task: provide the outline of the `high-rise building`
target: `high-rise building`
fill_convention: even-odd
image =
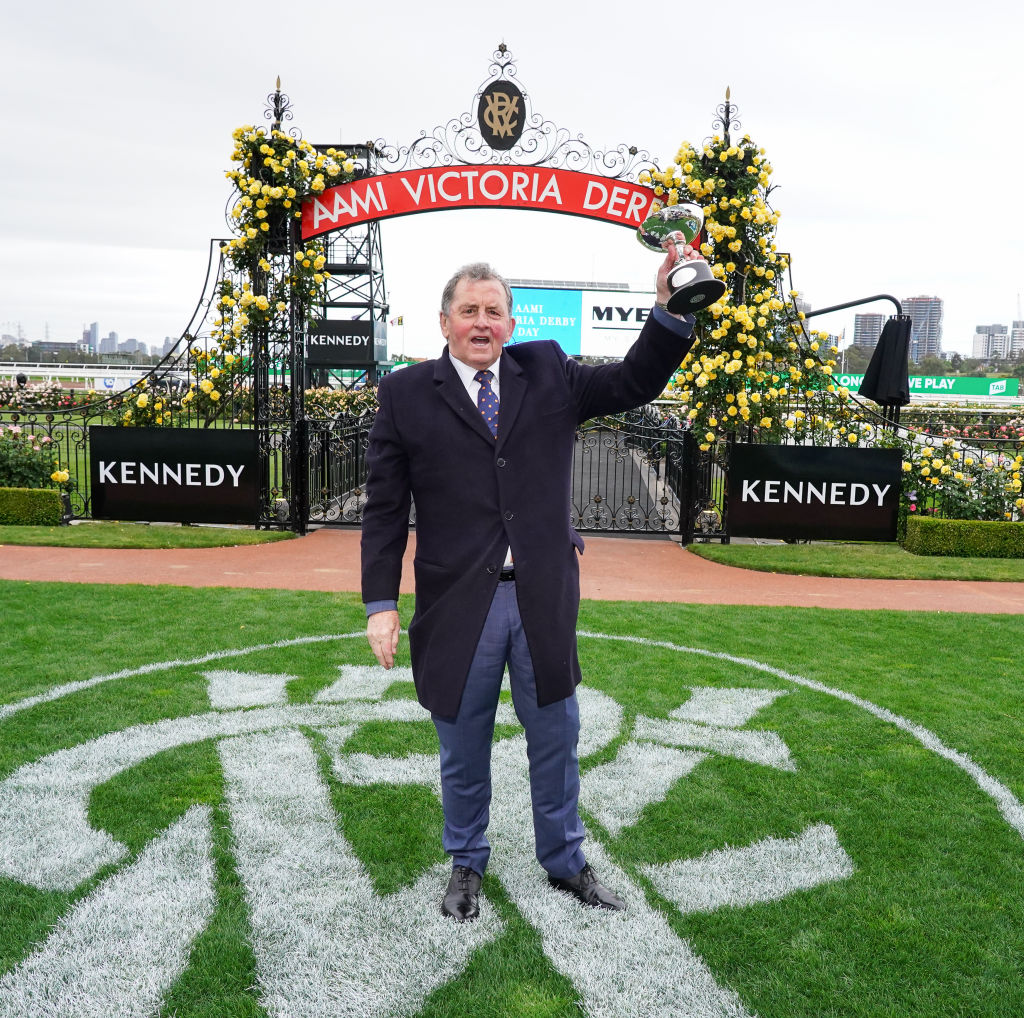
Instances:
[[[119,353],[134,354],[138,349],[138,341],[134,338],[129,338],[124,341],[119,343],[117,348]]]
[[[876,346],[884,325],[885,317],[880,313],[859,313],[855,315],[853,346],[872,349]]]
[[[1013,320],[1010,336],[1008,355],[1013,358],[1024,356],[1024,320]]]
[[[99,352],[100,346],[99,330],[98,323],[94,322],[88,326],[83,328],[81,344],[81,348],[91,353]]]
[[[941,298],[933,296],[906,297],[902,302],[904,313],[912,318],[909,358],[918,363],[926,356],[934,356],[941,357],[942,347],[942,331],[943,303]]]
[[[976,326],[972,346],[972,356],[984,360],[1001,359],[1008,356],[1009,338],[1007,326],[998,324]]]
[[[116,332],[111,332],[109,335],[99,340],[98,352],[101,354],[109,354],[116,353],[118,348],[118,337]]]

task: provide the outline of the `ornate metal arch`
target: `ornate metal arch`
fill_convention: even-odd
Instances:
[[[470,110],[429,131],[424,130],[408,145],[393,145],[380,138],[372,144],[374,155],[372,173],[384,173],[453,165],[499,165],[546,166],[596,174],[614,179],[635,181],[641,171],[654,165],[648,152],[624,143],[608,149],[595,149],[579,134],[575,134],[534,112],[529,94],[519,83],[516,65],[506,45],[502,42],[493,54],[488,76],[477,89]],[[490,144],[481,126],[486,127],[482,104],[495,94],[502,94],[502,84],[509,104],[520,98],[523,106],[514,110],[517,138],[507,146],[492,133]]]

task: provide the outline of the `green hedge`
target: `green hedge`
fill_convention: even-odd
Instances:
[[[962,557],[1024,558],[1024,522],[999,522],[918,517],[911,516],[907,519],[906,534],[902,544],[907,551],[919,555],[940,555]]]
[[[52,489],[0,488],[0,525],[28,525],[51,526],[59,525],[62,521],[63,511],[59,492]]]

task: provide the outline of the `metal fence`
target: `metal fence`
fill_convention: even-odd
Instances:
[[[635,412],[588,422],[577,431],[574,450],[571,504],[565,508],[574,528],[590,532],[681,534],[695,512],[690,486],[692,437],[672,419],[664,421],[655,409],[647,406]],[[309,519],[310,524],[360,525],[366,498],[366,450],[373,415],[307,419]]]

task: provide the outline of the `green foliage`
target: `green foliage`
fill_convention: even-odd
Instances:
[[[824,344],[823,334],[808,334],[794,305],[795,291],[785,292],[781,281],[789,258],[776,250],[775,236],[779,215],[768,202],[772,169],[763,151],[747,136],[734,143],[727,132],[698,147],[684,141],[669,168],[640,176],[668,206],[687,201],[701,206],[704,216],[704,239],[699,248],[715,276],[727,284],[726,295],[697,315],[696,340],[668,387],[668,395],[678,401],[703,450],[732,433],[750,434],[828,444],[841,440],[854,444],[863,437],[852,428],[847,391],[831,380],[837,348]]]
[[[0,487],[0,525],[55,526],[60,524],[63,513],[59,492],[50,489],[11,487]]]
[[[307,389],[304,394],[306,414],[313,417],[331,417],[339,415],[359,417],[369,413],[375,413],[378,407],[375,389],[366,387],[355,390],[323,388]]]
[[[0,425],[0,487],[43,488],[49,486],[57,463],[49,436],[37,436],[15,424],[5,426]]]
[[[907,520],[906,536],[902,544],[910,553],[921,555],[965,556],[984,558],[1024,558],[1024,522],[998,522],[973,520],[912,517]]]

